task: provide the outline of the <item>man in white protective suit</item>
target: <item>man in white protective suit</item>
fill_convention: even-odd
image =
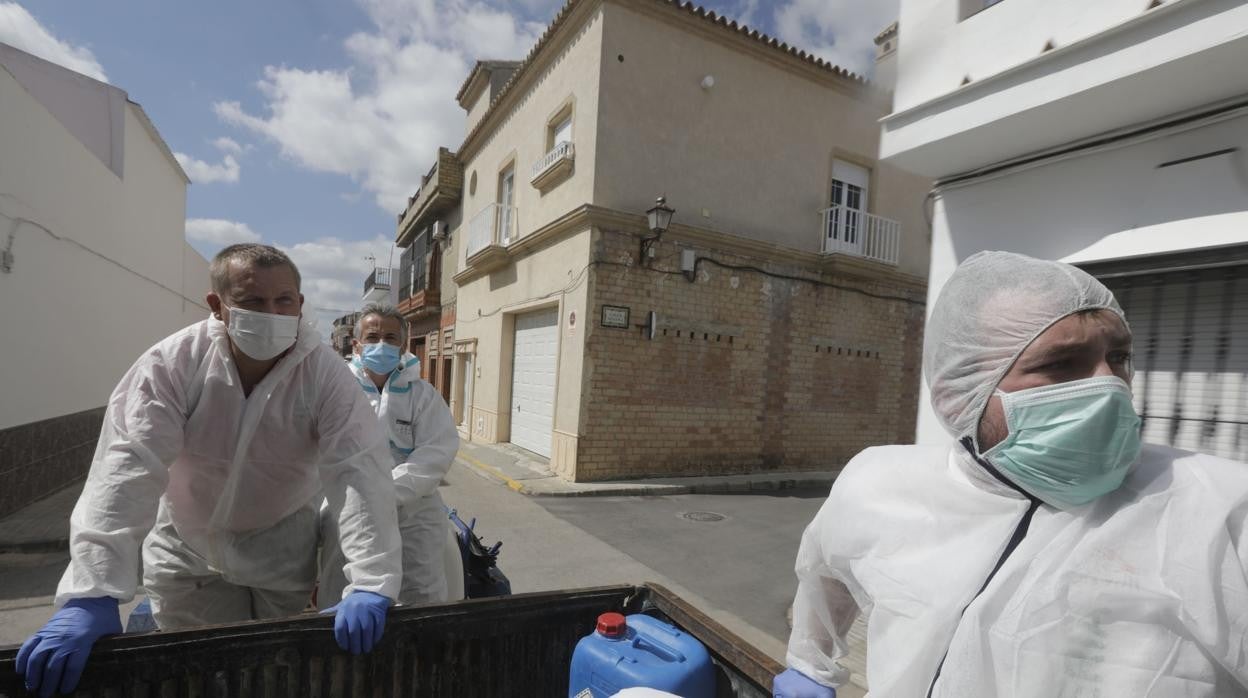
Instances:
[[[335,637],[344,650],[368,651],[381,636],[386,612],[400,588],[399,542],[387,443],[367,400],[339,358],[302,319],[299,271],[286,255],[270,246],[248,244],[226,247],[211,262],[210,318],[171,335],[141,355],[110,396],[92,467],[70,521],[70,563],[57,588],[54,617],[21,647],[16,666],[30,688],[44,695],[74,689],[95,640],[122,631],[117,604],[135,596],[140,567],[156,624],[163,629],[288,616],[306,608],[317,576],[318,508],[323,492],[341,533],[347,584],[336,610]]]
[[[441,602],[462,597],[462,570],[458,549],[451,538],[448,514],[437,488],[453,463],[460,442],[452,415],[438,391],[421,377],[418,358],[400,348],[407,346],[407,325],[401,313],[392,306],[371,304],[362,309],[355,328],[354,355],[349,365],[358,383],[357,390],[366,396],[388,437],[399,529],[402,541],[403,584],[398,599],[401,604]],[[317,600],[322,607],[335,603],[348,581],[343,573],[344,552],[338,544],[337,517],[325,516],[322,521],[323,531],[322,569]]]
[[[785,672],[775,679],[774,694],[786,698],[829,696],[848,680],[846,634],[859,612],[866,615],[868,643],[867,680],[872,694],[892,698],[1216,697],[1248,695],[1248,465],[1139,441],[1141,422],[1132,405],[1131,333],[1114,297],[1100,282],[1073,266],[1002,252],[983,252],[970,257],[953,273],[936,302],[927,327],[923,361],[934,409],[957,443],[948,447],[890,446],[866,449],[843,469],[819,513],[804,533],[795,567],[799,580]]]

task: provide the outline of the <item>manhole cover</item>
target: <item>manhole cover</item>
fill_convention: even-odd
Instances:
[[[724,515],[713,512],[701,511],[689,512],[681,514],[682,518],[693,521],[702,522],[716,522],[724,520],[726,518]]]

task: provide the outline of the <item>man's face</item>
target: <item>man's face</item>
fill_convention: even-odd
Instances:
[[[214,312],[225,323],[229,324],[229,308],[235,307],[250,311],[289,316],[299,316],[304,301],[292,270],[284,265],[261,267],[233,261],[229,267],[229,290],[223,295],[209,293],[208,301]]]
[[[382,342],[401,348],[402,332],[400,321],[394,318],[371,314],[361,319],[361,336],[352,340],[355,354],[361,353],[363,344],[371,344]]]
[[[1125,325],[1115,313],[1107,310],[1097,310],[1071,315],[1057,322],[1036,338],[1022,353],[999,383],[998,388],[1005,393],[1095,377],[1116,376],[1130,384],[1131,378],[1131,336]],[[1009,434],[1001,399],[994,394],[990,399],[978,426],[978,441],[981,453],[986,451],[1002,441]]]

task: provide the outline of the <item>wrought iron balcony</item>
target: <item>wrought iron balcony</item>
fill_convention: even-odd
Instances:
[[[365,282],[363,298],[365,302],[378,302],[389,298],[391,285],[391,269],[385,268],[377,267],[369,276]]]

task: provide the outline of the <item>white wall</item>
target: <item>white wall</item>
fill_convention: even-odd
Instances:
[[[892,91],[896,85],[897,75],[897,53],[894,49],[886,55],[879,57],[875,63],[874,72],[871,78],[871,82],[882,89]],[[897,41],[895,37],[892,41]]]
[[[1248,4],[1240,0],[1172,0],[1145,12],[1145,1],[1103,0],[1007,0],[957,23],[958,0],[905,0],[902,9],[899,69],[893,113],[883,120],[882,156],[911,171],[939,178],[1138,123],[1142,123],[1248,93]]]
[[[930,312],[946,280],[960,261],[984,249],[1009,250],[1052,260],[1074,256],[1107,236],[1118,233],[1120,250],[1141,249],[1146,235],[1152,252],[1174,251],[1229,242],[1222,223],[1216,231],[1210,223],[1230,217],[1241,222],[1239,242],[1248,242],[1248,115],[1093,155],[1087,155],[941,192],[935,207],[928,304]],[[926,393],[920,400],[918,442],[937,443],[948,439],[930,411]],[[1233,153],[1161,168],[1160,164],[1228,148],[1238,148]],[[1132,231],[1139,231],[1140,243],[1132,244]],[[1157,230],[1166,231],[1158,242]]]
[[[957,89],[965,76],[979,80],[1037,58],[1048,40],[1061,47],[1088,37],[1141,14],[1147,5],[1146,0],[1006,0],[964,19],[960,17],[963,5],[971,5],[975,0],[902,0],[899,25],[904,39],[899,46],[899,79],[895,93],[895,110],[900,111]]]
[[[4,327],[4,362],[0,363],[0,380],[5,396],[0,402],[0,429],[102,406],[120,377],[141,352],[172,332],[207,316],[203,298],[208,288],[207,263],[184,242],[186,179],[149,130],[137,104],[125,102],[123,129],[124,179],[119,177],[73,135],[4,68],[0,66],[0,235],[0,245],[13,233],[11,273],[0,273],[0,322]],[[47,72],[42,79],[59,79],[55,72]]]

